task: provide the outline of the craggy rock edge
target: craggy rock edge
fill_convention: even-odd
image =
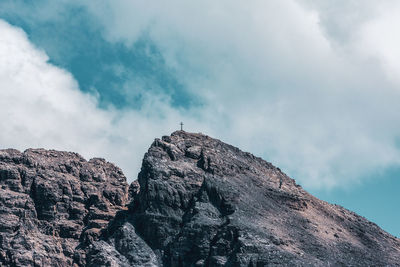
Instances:
[[[279,169],[258,157],[205,135],[177,131],[171,135],[155,140],[144,157],[142,167],[137,180],[128,186],[120,169],[101,159],[86,160],[74,153],[39,150],[28,150],[23,153],[13,150],[0,150],[0,200],[2,204],[0,220],[0,263],[6,266],[177,266],[324,266],[328,265],[377,266],[400,266],[400,241],[364,218],[339,206],[329,204],[310,195]]]

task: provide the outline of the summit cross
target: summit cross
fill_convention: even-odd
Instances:
[[[182,132],[183,130],[183,124],[184,126],[183,122],[180,123],[181,129]]]

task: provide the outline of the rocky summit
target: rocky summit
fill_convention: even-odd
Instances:
[[[102,159],[85,160],[77,154],[32,148],[22,153],[15,150],[0,150],[0,266],[400,266],[400,241],[364,218],[344,208],[324,202],[309,194],[278,168],[258,157],[205,135],[177,131],[171,135],[155,140],[144,157],[138,179],[129,186],[120,169]]]

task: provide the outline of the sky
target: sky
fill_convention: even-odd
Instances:
[[[77,152],[87,158],[102,157],[122,168],[129,181],[135,180],[144,154],[154,138],[169,134],[178,128],[182,120],[186,131],[201,132],[229,143],[263,158],[279,167],[311,193],[322,199],[339,204],[366,217],[394,235],[400,236],[400,213],[396,212],[400,198],[400,129],[399,124],[400,104],[400,38],[398,34],[400,2],[396,0],[371,1],[337,0],[257,0],[244,2],[233,0],[189,2],[175,0],[149,3],[133,0],[93,1],[63,0],[58,1],[42,0],[33,1],[1,0],[0,6],[0,148],[15,148],[23,150],[32,146]]]

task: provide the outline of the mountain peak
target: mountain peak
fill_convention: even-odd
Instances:
[[[329,204],[314,197],[304,190],[278,168],[260,158],[221,141],[199,133],[176,131],[153,142],[144,157],[138,180],[131,184],[129,190],[122,172],[111,164],[99,159],[87,161],[73,153],[42,150],[28,150],[23,153],[14,150],[0,151],[1,200],[4,205],[1,219],[3,223],[0,248],[0,263],[7,266],[40,264],[39,259],[46,264],[66,264],[78,266],[268,266],[272,265],[303,266],[349,265],[356,266],[396,266],[400,260],[400,241],[364,218],[339,206]],[[25,249],[26,245],[42,248],[46,245],[58,253],[46,253],[39,249],[37,253]],[[19,231],[6,221],[20,219]],[[41,236],[36,239],[31,232]]]
[[[138,180],[140,188],[133,197],[133,204],[124,223],[132,225],[154,254],[152,260],[154,264],[162,266],[230,266],[302,265],[311,266],[336,265],[341,264],[363,266],[378,264],[396,264],[400,258],[400,242],[364,218],[339,206],[330,204],[311,196],[278,168],[258,157],[209,136],[181,131],[176,131],[170,135],[155,140],[146,154]],[[136,263],[128,260],[131,265]]]

